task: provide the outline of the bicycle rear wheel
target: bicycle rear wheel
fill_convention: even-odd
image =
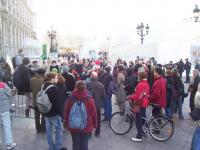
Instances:
[[[160,117],[152,119],[149,124],[149,132],[152,138],[158,141],[166,141],[170,139],[173,135],[174,131],[174,125],[173,121],[165,117],[161,116]]]
[[[114,133],[118,134],[119,135],[123,135],[129,132],[132,127],[132,121],[131,117],[127,114],[123,112],[115,112],[112,116],[110,122],[110,127]]]

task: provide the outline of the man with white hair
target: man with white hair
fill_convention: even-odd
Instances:
[[[96,72],[92,72],[90,77],[90,81],[88,83],[87,81],[86,87],[89,92],[90,90],[91,95],[94,99],[96,107],[97,113],[97,127],[95,132],[95,136],[99,136],[100,135],[100,131],[101,117],[101,106],[103,106],[104,101],[106,94],[104,86],[101,82],[98,81],[98,74]]]

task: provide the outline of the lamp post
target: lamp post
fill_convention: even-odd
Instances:
[[[54,29],[53,31],[53,27],[51,27],[51,31],[49,31],[47,32],[48,36],[50,39],[50,53],[57,52],[56,45],[58,45],[54,42],[56,39],[56,35],[57,33]]]
[[[143,23],[139,24],[138,23],[137,29],[136,27],[138,35],[141,36],[141,44],[143,44],[144,38],[144,36],[148,35],[149,31],[150,28],[148,24],[147,24],[145,27]],[[146,30],[146,33],[144,33],[144,30]]]
[[[194,19],[195,22],[200,22],[200,8],[199,10],[198,5],[195,5],[195,9],[194,7],[193,11],[195,21]]]

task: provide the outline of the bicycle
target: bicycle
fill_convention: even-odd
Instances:
[[[147,116],[149,117],[142,117],[143,121],[144,119],[143,131],[145,135],[150,134],[150,136],[154,139],[158,141],[166,141],[170,139],[173,135],[174,131],[174,121],[164,116],[153,116],[151,113]],[[136,115],[132,110],[132,103],[129,99],[129,108],[126,110],[122,112],[115,112],[112,116],[110,120],[110,127],[114,133],[115,133],[118,135],[123,135],[127,133],[131,130],[133,126],[133,122],[135,121],[135,115]],[[159,105],[154,104],[149,104],[154,108],[158,106]]]

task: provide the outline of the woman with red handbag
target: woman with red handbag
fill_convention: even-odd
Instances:
[[[128,97],[134,102],[132,103],[137,105],[133,105],[133,110],[136,114],[136,118],[135,122],[138,133],[136,137],[137,138],[132,138],[131,140],[135,142],[141,142],[142,140],[142,136],[143,132],[142,127],[144,123],[142,117],[145,117],[146,115],[146,108],[149,104],[148,96],[149,94],[149,89],[150,91],[149,85],[147,79],[147,73],[144,68],[139,68],[138,71],[138,76],[139,82],[134,93],[130,96]]]

